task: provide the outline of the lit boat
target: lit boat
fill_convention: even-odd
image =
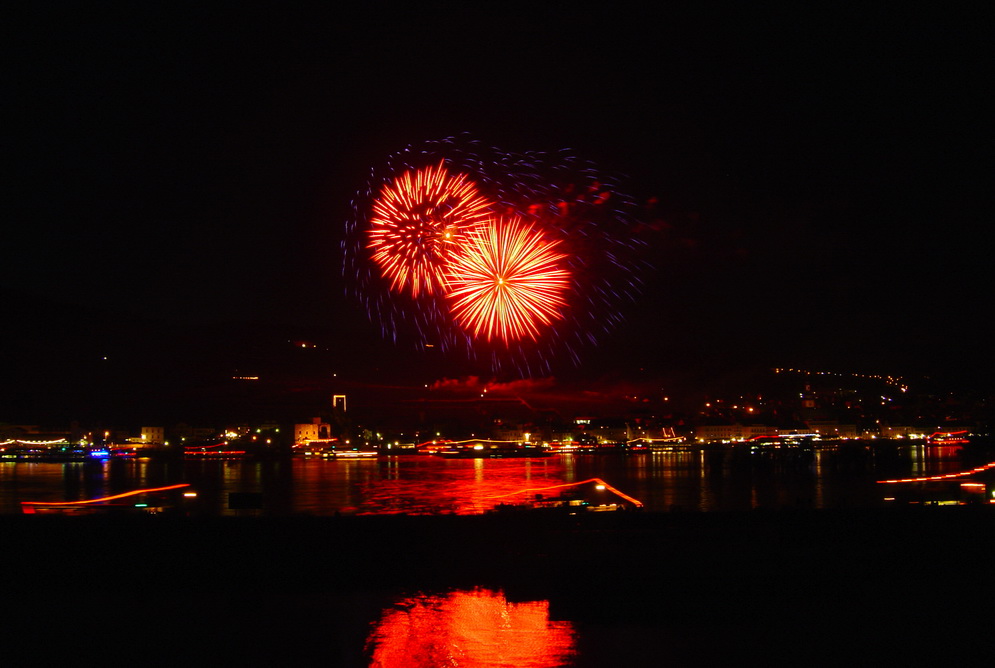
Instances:
[[[322,453],[322,457],[328,457],[338,459],[365,459],[378,457],[378,451],[338,450],[327,450]]]
[[[475,440],[452,443],[447,448],[439,450],[437,454],[445,458],[538,458],[551,457],[554,453],[550,449],[536,445],[510,441]]]
[[[927,437],[926,441],[928,445],[944,446],[963,445],[970,443],[970,435],[967,429],[959,431],[948,431],[944,432],[938,431]]]
[[[0,442],[0,460],[17,461],[48,461],[55,462],[101,460],[109,458],[114,454],[110,449],[79,444],[72,444],[63,439],[48,441],[11,440]]]

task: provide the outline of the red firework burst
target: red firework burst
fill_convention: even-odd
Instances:
[[[450,258],[446,274],[453,316],[459,324],[478,338],[482,336],[489,341],[499,338],[507,343],[528,337],[536,341],[542,329],[561,317],[570,276],[561,261],[568,256],[554,251],[559,242],[546,240],[540,232],[516,217],[508,219],[495,219],[484,228],[475,230]]]
[[[416,298],[421,292],[431,294],[443,286],[446,257],[464,241],[468,234],[486,221],[491,203],[479,193],[475,183],[464,174],[450,175],[441,161],[438,165],[408,171],[392,182],[383,186],[379,198],[373,202],[367,246],[385,278],[390,281],[391,289],[400,292],[408,291]]]

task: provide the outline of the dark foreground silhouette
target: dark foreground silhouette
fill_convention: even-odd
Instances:
[[[760,511],[725,514],[627,512],[578,515],[413,516],[249,518],[7,516],[0,519],[4,575],[0,620],[4,661],[18,666],[45,665],[70,658],[110,665],[368,665],[364,641],[382,612],[405,594],[485,587],[503,592],[509,601],[548,600],[550,619],[571,621],[577,632],[575,665],[835,665],[854,661],[881,666],[986,656],[995,580],[991,567],[995,536],[995,507],[946,507],[858,511]]]

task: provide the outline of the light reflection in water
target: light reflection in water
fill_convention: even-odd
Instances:
[[[441,460],[433,458],[406,458],[404,474],[394,479],[386,479],[378,476],[369,480],[357,490],[360,501],[355,510],[356,514],[434,513],[476,514],[492,509],[502,501],[494,499],[529,487],[560,484],[563,480],[563,466],[557,457],[535,461],[525,460],[475,459],[470,461],[462,460]],[[375,461],[370,471],[377,471]]]
[[[549,620],[549,601],[509,602],[502,593],[483,589],[455,591],[442,595],[419,595],[406,598],[384,612],[367,640],[367,651],[372,657],[370,665],[381,668],[496,667],[520,667],[543,668],[566,665],[574,652],[575,632],[570,622]]]
[[[733,451],[656,452],[626,456],[566,454],[542,459],[482,459],[472,460],[390,456],[367,460],[330,460],[297,458],[275,461],[233,461],[136,459],[86,462],[0,462],[0,513],[20,513],[20,501],[61,501],[94,498],[138,488],[189,482],[198,493],[196,511],[216,515],[256,514],[283,515],[483,513],[501,503],[524,503],[528,496],[507,496],[522,490],[600,478],[641,501],[652,511],[686,510],[715,511],[786,507],[863,507],[883,504],[881,489],[874,480],[955,472],[965,467],[956,448],[911,445],[879,444],[817,451],[808,458],[759,459]],[[229,507],[230,493],[259,493],[263,506],[261,510],[234,510]]]
[[[925,472],[924,460],[923,456],[924,452],[924,448],[920,445],[916,445],[909,448],[909,453],[912,463],[911,471],[913,476],[923,476]]]
[[[564,454],[560,456],[561,465],[564,467],[563,474],[563,479],[565,483],[571,483],[576,482],[576,462],[575,457],[571,454]]]
[[[815,466],[816,480],[814,492],[815,507],[819,508],[824,507],[824,503],[823,462],[827,454],[818,450],[815,454]]]

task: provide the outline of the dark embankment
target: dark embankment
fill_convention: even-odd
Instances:
[[[576,517],[550,516],[267,518],[210,519],[167,517],[116,518],[0,517],[0,543],[3,547],[2,650],[12,665],[51,665],[55,658],[98,659],[104,665],[364,665],[363,641],[381,609],[401,593],[485,587],[504,591],[509,600],[549,600],[552,618],[573,621],[578,631],[578,665],[838,665],[845,661],[877,666],[952,660],[987,655],[991,622],[995,507],[874,511],[759,512],[728,514],[604,514]]]

